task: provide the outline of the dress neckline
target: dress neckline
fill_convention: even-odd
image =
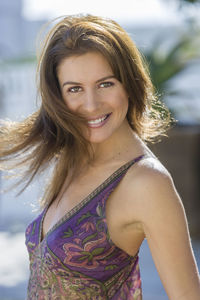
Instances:
[[[82,208],[92,199],[99,194],[102,190],[119,176],[125,171],[133,164],[139,161],[145,157],[147,157],[147,154],[143,154],[139,156],[133,159],[132,159],[124,164],[116,170],[109,176],[99,185],[85,197],[77,204],[67,212],[50,228],[44,236],[43,235],[43,227],[44,219],[46,215],[49,205],[43,210],[39,228],[39,243],[42,243],[48,236],[48,235],[61,225],[64,221],[66,221],[76,213]]]

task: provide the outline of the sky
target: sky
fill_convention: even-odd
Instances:
[[[179,18],[174,4],[173,6],[173,1],[168,1],[166,5],[166,1],[160,0],[90,0],[23,0],[24,4],[23,14],[24,14],[26,18],[34,20],[46,18],[51,19],[59,16],[71,14],[82,13],[90,13],[96,15],[112,18],[118,21],[123,21],[135,23],[155,22],[162,23],[175,23],[179,21]]]

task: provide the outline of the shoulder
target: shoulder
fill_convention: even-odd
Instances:
[[[133,192],[133,188],[136,192],[146,193],[144,192],[149,192],[149,190],[154,190],[155,194],[157,192],[159,193],[161,189],[165,188],[167,189],[171,188],[174,184],[173,185],[173,180],[171,175],[169,172],[157,158],[151,157],[147,157],[132,165],[130,169],[128,171],[126,175],[126,179],[127,191]]]
[[[128,211],[129,219],[137,222],[147,222],[153,218],[159,217],[159,212],[161,215],[165,212],[169,214],[176,210],[182,209],[182,204],[179,196],[177,192],[171,175],[158,159],[152,157],[146,158],[133,165],[128,171],[125,177],[123,188],[124,194],[125,192],[126,206]]]

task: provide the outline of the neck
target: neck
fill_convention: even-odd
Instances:
[[[136,140],[136,135],[132,130],[129,125],[127,121],[126,121],[123,126],[108,139],[101,143],[96,144],[92,144],[92,145],[94,152],[94,165],[98,164],[98,165],[114,161],[124,160],[126,161],[129,156],[131,160],[131,154],[133,157],[133,149],[135,148]]]

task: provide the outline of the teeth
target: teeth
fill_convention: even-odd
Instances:
[[[104,117],[94,120],[91,120],[87,122],[90,124],[97,124],[102,122],[106,119],[107,115],[104,116]]]

